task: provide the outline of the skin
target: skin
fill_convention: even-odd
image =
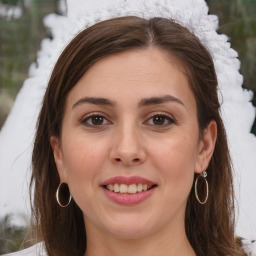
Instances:
[[[196,255],[186,237],[184,223],[186,202],[192,186],[195,173],[199,173],[206,170],[214,149],[217,134],[216,124],[213,120],[203,132],[203,136],[199,136],[196,103],[188,82],[187,78],[175,59],[168,57],[166,53],[155,48],[149,48],[141,50],[132,50],[108,56],[96,63],[87,71],[70,92],[67,98],[63,122],[61,138],[52,137],[51,142],[57,167],[61,181],[67,183],[73,198],[84,213],[84,217],[87,236],[87,247],[86,256],[101,255],[105,256],[146,255]],[[115,203],[106,196],[100,184],[113,176],[139,176],[153,181],[158,185],[151,196],[137,205],[125,206]],[[111,101],[112,105],[88,102],[84,98],[86,97],[104,98]],[[152,102],[145,105],[145,100],[154,97],[163,98],[167,95],[173,98],[160,103]]]

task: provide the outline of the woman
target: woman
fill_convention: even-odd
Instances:
[[[44,255],[189,255],[246,255],[234,234],[234,208],[231,165],[224,128],[219,113],[219,105],[217,93],[217,79],[212,58],[196,36],[180,25],[169,19],[161,18],[145,19],[133,16],[126,16],[97,23],[78,34],[64,50],[56,64],[47,88],[39,118],[33,153],[33,173],[31,183],[34,188],[33,213],[38,241],[44,241],[39,245],[45,248]]]

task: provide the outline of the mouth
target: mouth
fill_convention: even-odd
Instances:
[[[144,184],[141,183],[137,184],[129,184],[131,185],[123,184],[118,184],[117,183],[113,184],[103,185],[103,188],[112,192],[122,194],[135,194],[147,191],[152,189],[156,187],[158,186],[156,184],[152,185]]]
[[[117,176],[119,177],[114,177],[107,180],[100,185],[104,191],[106,196],[114,202],[118,204],[125,205],[133,205],[138,204],[142,202],[148,198],[154,193],[155,189],[158,185],[154,182],[141,177],[135,176],[129,177],[121,176]]]

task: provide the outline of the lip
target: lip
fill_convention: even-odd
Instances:
[[[149,190],[141,192],[134,194],[126,194],[116,193],[108,190],[103,187],[102,188],[106,196],[112,201],[118,204],[123,205],[129,206],[138,204],[144,201],[151,196],[157,187],[154,187]]]
[[[100,184],[106,196],[112,201],[118,204],[123,205],[129,206],[138,204],[144,201],[152,195],[157,187],[157,186],[156,182],[151,181],[142,177],[136,176],[127,177],[123,176],[118,176],[108,179],[101,184]],[[129,185],[134,184],[138,185],[139,184],[146,184],[149,186],[153,186],[152,188],[146,191],[139,192],[135,194],[128,194],[116,193],[109,190],[104,187],[111,184],[124,184]]]
[[[136,176],[127,177],[123,176],[115,176],[117,177],[113,177],[109,179],[108,179],[101,184],[99,185],[104,186],[112,184],[124,184],[129,185],[134,184],[138,185],[139,184],[147,184],[148,186],[157,185],[155,182],[149,180],[142,177]]]

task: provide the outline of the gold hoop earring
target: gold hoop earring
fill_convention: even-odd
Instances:
[[[195,194],[197,201],[201,204],[205,204],[207,202],[208,198],[209,191],[208,187],[208,183],[206,179],[207,175],[207,173],[208,172],[204,171],[196,178],[195,183]],[[204,181],[206,186],[206,195],[204,201],[201,201],[199,198],[197,189],[198,181],[198,180],[200,177],[203,178]]]
[[[65,207],[67,207],[70,203],[72,199],[72,197],[69,191],[68,185],[65,183],[61,182],[58,187],[56,193],[56,198],[59,205],[64,208]],[[64,194],[65,194],[69,193],[69,197],[68,201],[64,206],[60,201],[59,194],[60,190],[63,190]],[[60,187],[64,184],[66,184],[66,188],[62,188]]]

